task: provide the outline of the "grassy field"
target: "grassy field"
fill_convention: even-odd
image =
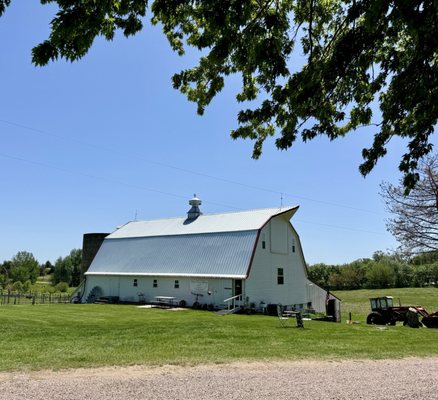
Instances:
[[[33,293],[52,293],[59,292],[56,287],[52,285],[52,281],[53,275],[50,274],[48,275],[38,277],[36,282],[31,286],[30,291]],[[74,292],[76,288],[74,287],[69,287],[67,291],[70,294]]]
[[[141,309],[134,306],[100,305],[66,305],[6,306],[0,307],[0,370],[59,369],[64,368],[143,364],[149,365],[178,364],[222,363],[234,361],[269,360],[322,359],[371,358],[375,359],[438,355],[438,330],[426,329],[413,329],[399,325],[392,327],[379,327],[362,324],[352,325],[310,321],[305,321],[305,329],[280,328],[277,317],[261,316],[232,315],[221,317],[209,312],[188,310],[184,311],[174,311],[154,309]],[[351,309],[357,319],[364,319],[367,312],[369,291],[337,292],[345,301],[344,314]],[[427,289],[403,289],[402,303],[415,299],[432,310],[438,310],[438,289],[429,293]]]
[[[360,320],[365,321],[370,311],[370,306],[369,297],[392,296],[394,299],[394,305],[399,305],[399,299],[402,305],[422,305],[429,313],[438,311],[438,288],[401,288],[399,289],[385,289],[342,291],[336,291],[333,293],[342,300],[342,311],[344,320],[348,318],[348,313],[352,311],[352,316],[353,320]]]

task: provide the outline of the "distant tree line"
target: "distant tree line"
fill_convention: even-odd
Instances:
[[[347,264],[341,265],[328,265],[322,263],[308,266],[308,275],[310,280],[322,287],[334,290],[344,290],[382,288],[420,287],[427,286],[438,286],[438,251],[429,252],[407,259],[397,253],[390,254],[378,251],[370,258],[359,259]]]
[[[51,284],[61,291],[66,291],[69,286],[78,286],[81,278],[82,249],[74,249],[65,257],[59,257],[53,265],[49,260],[44,263],[39,263],[35,258],[32,253],[25,251],[18,252],[11,260],[7,260],[0,264],[0,288],[7,289],[15,291],[29,291],[39,278],[49,275]]]

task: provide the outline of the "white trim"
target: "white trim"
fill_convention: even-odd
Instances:
[[[173,273],[139,273],[131,272],[133,273],[110,272],[86,272],[85,275],[90,276],[146,276],[150,276],[177,277],[183,277],[206,278],[213,278],[236,279],[246,279],[246,275],[232,275],[210,274],[195,274]]]

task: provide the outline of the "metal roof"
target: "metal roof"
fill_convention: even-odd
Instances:
[[[201,215],[194,220],[178,218],[148,221],[129,222],[105,238],[86,275],[119,275],[188,276],[246,278],[256,244],[258,232],[271,218],[276,216],[289,220],[297,210],[297,206],[283,209],[274,208],[219,214]]]
[[[257,237],[257,230],[252,231],[230,232],[222,232],[202,234],[114,239],[105,239],[86,275],[134,275],[212,277],[225,277],[238,279],[245,278]]]
[[[291,218],[298,208],[298,206],[280,209],[278,208],[271,208],[247,211],[205,215],[201,215],[194,220],[189,220],[185,218],[176,218],[146,221],[137,221],[129,222],[118,229],[108,236],[106,240],[110,239],[136,237],[145,237],[177,235],[197,234],[219,232],[230,232],[254,230],[260,229],[270,218],[276,215],[284,214],[287,219]]]

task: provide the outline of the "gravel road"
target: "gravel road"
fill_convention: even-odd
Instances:
[[[407,399],[438,400],[438,358],[410,358],[401,360],[365,361],[315,361],[252,363],[241,363],[187,367],[164,366],[160,367],[149,367],[141,366],[67,370],[58,372],[46,371],[11,373],[0,374],[0,400],[104,400],[191,399],[268,399],[272,400],[289,399],[312,400],[325,399],[367,399],[392,400]]]

